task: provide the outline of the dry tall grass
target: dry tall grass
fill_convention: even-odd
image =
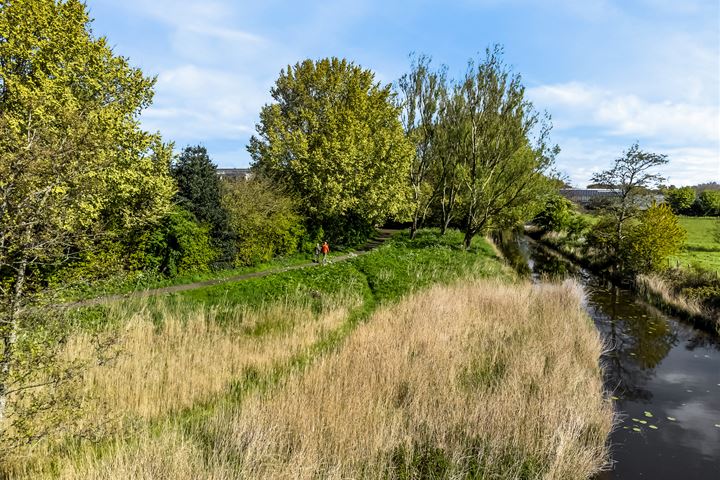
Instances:
[[[309,302],[305,305],[281,303],[256,310],[235,306],[229,319],[230,307],[221,305],[211,309],[176,307],[161,303],[151,307],[147,303],[122,305],[111,312],[112,316],[123,319],[117,348],[119,355],[110,364],[96,365],[84,371],[80,389],[74,394],[87,399],[81,418],[73,428],[77,431],[92,431],[95,426],[103,425],[103,434],[115,430],[118,435],[127,436],[129,427],[142,424],[141,420],[157,418],[196,404],[228,391],[231,382],[238,380],[248,368],[261,373],[275,364],[281,363],[320,340],[326,333],[339,327],[347,317],[347,311],[361,302],[360,296],[347,294],[326,302],[323,313],[314,312]],[[43,466],[54,447],[73,435],[73,431],[67,431],[67,437],[46,439],[29,451],[20,451],[7,467],[19,475],[24,471],[32,479]],[[94,350],[91,332],[76,332],[69,340],[64,354],[69,359],[92,358]],[[220,323],[216,317],[221,310],[224,320]],[[31,474],[24,464],[30,465]]]
[[[177,428],[168,427],[156,438],[148,438],[131,447],[120,445],[100,459],[85,456],[65,468],[62,478],[216,478],[462,478],[475,475],[485,478],[589,478],[607,462],[606,438],[613,422],[612,404],[603,399],[601,372],[597,362],[602,348],[599,336],[581,307],[581,295],[574,283],[560,286],[503,285],[491,282],[474,282],[452,287],[436,287],[376,313],[370,322],[357,328],[339,353],[329,356],[274,391],[248,399],[238,408],[218,412],[204,425],[202,438],[182,437]]]
[[[643,274],[636,277],[636,281],[640,294],[649,299],[656,296],[662,302],[680,311],[696,317],[703,317],[707,315],[700,301],[688,297],[677,293],[671,287],[660,275],[654,274],[643,275]],[[720,327],[720,320],[718,320],[718,327]]]

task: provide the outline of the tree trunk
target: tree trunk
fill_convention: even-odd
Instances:
[[[416,214],[413,218],[413,220],[412,224],[410,228],[410,237],[411,239],[415,239],[418,227],[418,220]]]
[[[3,347],[3,354],[0,360],[0,424],[4,421],[7,404],[9,387],[10,369],[14,354],[14,349],[17,338],[18,323],[20,314],[22,293],[23,295],[27,262],[23,260],[16,271],[17,273],[16,279],[5,317],[0,320],[0,335]]]
[[[467,229],[465,233],[464,242],[464,246],[465,250],[470,250],[472,240],[474,236],[474,233],[469,229]]]

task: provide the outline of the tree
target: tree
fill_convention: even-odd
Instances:
[[[230,182],[223,184],[223,192],[222,202],[229,215],[230,224],[236,240],[236,254],[235,263],[241,265],[251,265],[270,260],[274,257],[293,253],[297,251],[304,232],[302,225],[302,217],[295,212],[294,202],[275,188],[270,182],[259,178],[246,181]]]
[[[274,103],[262,107],[256,136],[252,137],[248,147],[256,171],[299,199],[301,208],[300,213],[308,219],[311,230],[325,229],[333,241],[346,241],[357,231],[367,234],[372,225],[406,212],[409,193],[406,176],[412,156],[412,147],[405,137],[399,119],[399,107],[394,104],[394,96],[389,85],[384,87],[374,81],[374,73],[343,59],[327,58],[316,62],[306,60],[282,71],[271,92]]]
[[[665,196],[665,200],[675,214],[685,213],[689,211],[695,201],[696,196],[695,191],[692,187],[682,187],[680,188],[672,188],[666,191],[664,195]]]
[[[178,190],[176,196],[177,203],[193,214],[198,221],[209,226],[214,245],[221,252],[221,260],[231,262],[234,255],[233,241],[229,229],[227,213],[221,205],[221,187],[216,165],[212,162],[205,147],[199,145],[185,147],[171,167],[171,173],[177,184]]]
[[[544,174],[551,166],[558,149],[547,145],[550,126],[533,108],[531,103],[525,98],[520,76],[511,72],[501,60],[502,50],[497,47],[487,50],[485,58],[478,64],[470,62],[468,71],[460,87],[460,92],[464,98],[464,107],[461,111],[463,126],[458,148],[462,164],[465,247],[469,248],[472,239],[476,234],[492,229],[502,229],[534,215],[535,209],[549,191],[549,183]],[[537,135],[532,144],[530,139],[534,131]]]
[[[647,273],[664,270],[668,267],[668,258],[679,251],[684,244],[687,235],[685,231],[680,225],[677,217],[669,206],[665,204],[654,204],[639,214],[638,221],[630,225],[626,235],[623,239],[621,254],[623,258],[623,263],[628,271],[632,273]]]
[[[160,222],[151,229],[144,232],[138,243],[139,250],[132,259],[145,267],[169,276],[208,271],[210,263],[217,257],[217,253],[212,247],[212,239],[210,235],[210,227],[206,224],[200,224],[192,213],[179,206],[174,206]]]
[[[442,183],[438,181],[431,181],[429,176],[433,174],[434,162],[439,161],[435,144],[443,99],[446,94],[446,86],[445,67],[436,72],[431,69],[429,57],[422,55],[412,61],[410,73],[403,75],[398,82],[402,108],[401,117],[405,132],[415,148],[415,154],[410,164],[409,178],[412,189],[412,223],[410,231],[411,238],[415,238],[415,234],[423,218],[441,190]]]
[[[720,190],[709,190],[709,189],[701,192],[697,200],[697,209],[701,215],[712,216],[720,216]]]
[[[608,246],[617,252],[623,242],[624,228],[627,221],[635,216],[640,211],[641,207],[646,206],[650,203],[649,199],[652,195],[649,189],[660,183],[665,179],[661,176],[650,172],[649,170],[668,163],[667,156],[643,151],[639,147],[637,141],[620,157],[616,159],[612,168],[593,175],[590,181],[600,184],[613,186],[613,194],[610,201],[603,208],[606,214],[613,218],[614,234]]]
[[[7,420],[8,402],[31,386],[28,381],[42,376],[42,365],[26,353],[35,347],[24,342],[44,325],[33,320],[47,315],[36,315],[46,273],[67,263],[105,232],[135,227],[162,216],[169,208],[174,186],[167,173],[171,148],[161,143],[159,136],[149,134],[138,127],[138,113],[151,103],[154,79],[145,77],[140,70],[130,67],[126,59],[113,55],[105,39],[92,37],[85,5],[78,0],[0,0],[0,426]],[[51,347],[60,343],[61,338],[52,337]],[[59,380],[64,376],[52,374],[49,378]]]
[[[573,217],[573,205],[571,201],[560,195],[556,194],[548,198],[542,211],[536,215],[533,221],[534,224],[546,231],[554,231],[559,232],[569,228]]]
[[[435,171],[432,179],[438,184],[439,192],[440,222],[441,234],[445,234],[452,221],[455,220],[457,207],[461,194],[461,183],[463,171],[462,166],[462,146],[461,139],[466,138],[467,123],[464,119],[465,100],[459,88],[455,88],[451,94],[443,96],[443,104],[440,109],[440,113],[435,142],[434,154],[438,159],[434,165]]]

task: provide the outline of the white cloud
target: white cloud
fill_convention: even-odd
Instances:
[[[243,74],[198,67],[198,65],[184,65],[161,72],[156,87],[156,101],[142,116],[144,126],[152,130],[160,129],[166,137],[182,140],[191,139],[227,139],[231,140],[244,139],[254,130],[254,120],[263,103],[269,98],[269,85],[263,85],[262,81]]]
[[[607,135],[646,138],[656,138],[663,137],[676,143],[695,142],[704,144],[720,142],[720,108],[716,105],[703,105],[670,101],[650,102],[636,95],[620,93],[576,82],[537,86],[528,90],[528,95],[538,108],[547,109],[552,113],[557,129],[569,129],[581,127],[600,127]]]

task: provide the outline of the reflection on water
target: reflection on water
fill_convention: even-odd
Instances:
[[[584,284],[587,294],[586,307],[608,347],[601,360],[605,373],[606,386],[616,400],[616,409],[619,414],[619,425],[611,436],[613,470],[602,475],[602,479],[637,478],[668,479],[720,479],[720,340],[665,314],[638,300],[631,292],[612,285],[578,268],[561,257],[521,236],[516,236],[512,241],[504,241],[503,254],[514,248],[514,255],[523,257],[534,279],[576,277]]]

